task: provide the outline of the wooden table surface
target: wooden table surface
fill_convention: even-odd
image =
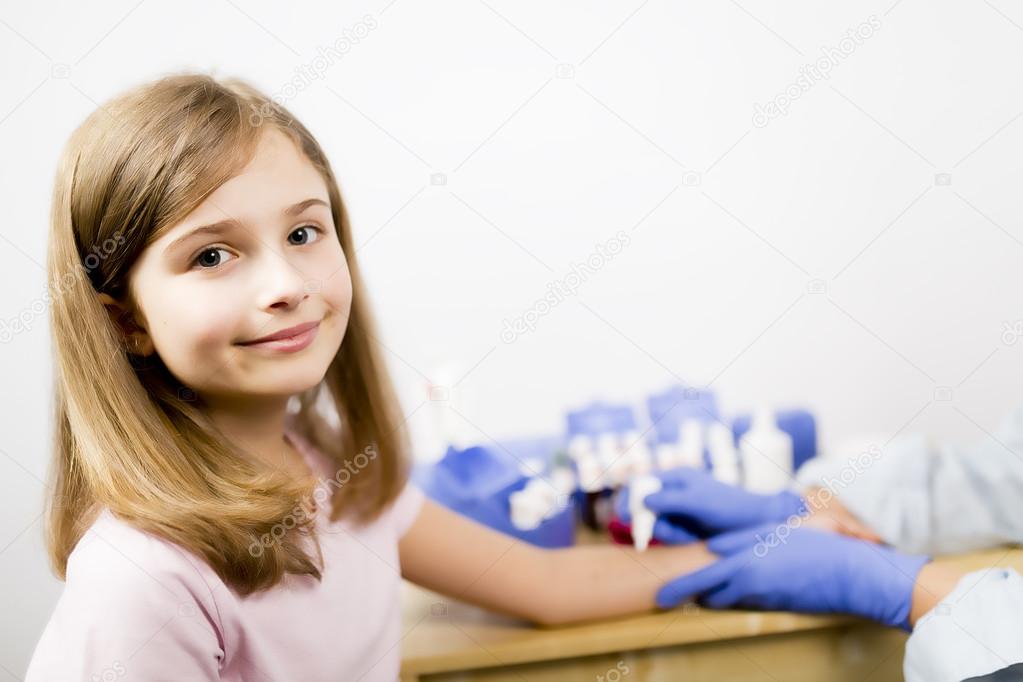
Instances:
[[[673,610],[566,626],[545,628],[489,612],[405,583],[403,597],[402,680],[439,679],[554,679],[565,682],[571,679],[594,680],[594,671],[604,671],[603,679],[614,682],[641,668],[649,672],[630,679],[673,679],[673,674],[653,674],[648,671],[670,669],[664,658],[685,662],[686,679],[705,679],[693,673],[702,665],[708,679],[731,679],[721,673],[726,667],[737,670],[733,679],[751,679],[748,671],[761,670],[763,679],[813,679],[814,664],[829,671],[850,661],[848,679],[864,679],[863,671],[873,674],[870,679],[899,679],[905,634],[849,616],[816,616],[779,612],[715,611],[689,605]],[[940,558],[936,561],[967,571],[1008,565],[1023,572],[1023,549],[1006,547],[981,552]],[[766,666],[779,659],[800,658],[800,675],[780,677]],[[824,658],[815,664],[810,659],[820,650]],[[829,675],[831,679],[847,679],[837,675]],[[673,669],[678,677],[680,662]]]

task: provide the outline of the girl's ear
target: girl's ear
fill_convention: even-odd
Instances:
[[[140,356],[147,356],[153,353],[155,349],[151,338],[143,326],[136,318],[128,306],[105,293],[100,293],[97,298],[105,308],[112,322],[119,330],[127,347],[128,352]]]

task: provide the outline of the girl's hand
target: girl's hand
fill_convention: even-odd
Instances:
[[[665,544],[682,544],[712,537],[718,534],[767,523],[786,524],[793,515],[799,518],[797,525],[827,530],[879,544],[882,540],[842,505],[835,496],[815,487],[802,497],[788,490],[773,494],[758,494],[715,480],[709,472],[689,467],[681,467],[656,474],[662,481],[662,490],[647,496],[644,504],[658,515],[654,530],[654,537]],[[617,517],[627,524],[631,522],[628,505],[628,488],[619,493],[615,507]]]
[[[810,488],[804,496],[810,513],[802,525],[831,531],[875,543],[884,543],[878,535],[855,516],[839,501],[835,495],[820,488]]]

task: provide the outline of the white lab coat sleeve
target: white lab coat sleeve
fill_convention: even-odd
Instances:
[[[934,608],[920,619],[907,642],[903,671],[906,682],[929,682],[958,681],[987,675],[1023,662],[1023,578],[1014,569],[988,568],[969,573],[962,577],[954,590]]]
[[[1023,408],[1022,404],[1006,418],[998,430],[969,446],[934,445],[919,435],[898,438],[885,447],[868,448],[853,457],[820,457],[808,461],[797,473],[798,486],[804,491],[815,486],[822,488],[816,495],[831,494],[890,544],[906,552],[936,554],[970,551],[1012,542],[1023,542]],[[807,495],[812,505],[813,495]]]

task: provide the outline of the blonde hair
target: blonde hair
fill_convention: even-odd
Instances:
[[[331,497],[330,517],[370,521],[397,497],[408,476],[407,441],[396,396],[375,340],[374,324],[358,264],[347,213],[327,158],[313,136],[284,108],[242,80],[187,73],[168,76],[132,89],[99,107],[74,132],[64,150],[55,179],[48,255],[55,376],[54,485],[47,512],[47,546],[55,572],[65,580],[68,556],[103,507],[138,529],[160,536],[203,558],[224,580],[242,594],[272,587],[287,573],[322,576],[306,545],[312,539],[318,552],[311,515],[295,513],[313,497],[312,481],[297,481],[259,465],[230,445],[202,410],[201,398],[179,383],[156,354],[144,358],[131,354],[123,335],[97,296],[102,292],[135,308],[127,273],[154,236],[183,219],[252,158],[265,125],[285,133],[321,174],[328,189],[334,224],[350,270],[353,294],[346,336],[320,384],[299,396],[296,423],[304,437],[340,468],[369,447],[375,455]],[[315,407],[325,397],[339,419],[325,420]],[[291,529],[277,541],[266,547],[265,537],[285,526]]]

